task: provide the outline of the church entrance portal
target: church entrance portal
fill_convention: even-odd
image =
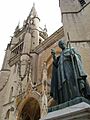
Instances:
[[[20,115],[20,120],[39,120],[40,118],[40,108],[39,104],[37,100],[33,98],[30,98],[26,103],[23,108]]]

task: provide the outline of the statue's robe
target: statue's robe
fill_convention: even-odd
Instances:
[[[73,99],[78,96],[77,91],[79,91],[79,95],[82,96],[87,97],[87,93],[88,93],[90,96],[90,92],[87,92],[87,91],[86,86],[87,85],[86,80],[87,75],[85,73],[83,68],[81,59],[80,55],[76,53],[74,49],[70,49],[68,48],[64,50],[63,50],[60,55],[61,56],[57,57],[57,60],[54,60],[53,63],[52,77],[51,84],[51,96],[55,99],[58,104],[63,103],[72,99]],[[79,88],[77,88],[75,80],[76,82],[77,79],[78,87]],[[72,59],[71,57],[72,54]]]
[[[58,85],[58,70],[57,72],[58,64],[58,60],[57,60],[53,62],[52,70],[52,74],[51,87],[50,95],[52,96],[57,103],[59,102],[59,98]]]

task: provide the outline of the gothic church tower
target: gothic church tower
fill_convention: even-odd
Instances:
[[[12,37],[10,42],[7,47],[5,56],[2,68],[0,72],[0,115],[0,120],[6,120],[4,119],[11,120],[21,120],[21,118],[24,120],[34,119],[36,120],[40,118],[40,104],[39,103],[41,99],[40,95],[35,87],[37,83],[37,68],[38,54],[35,52],[33,52],[34,49],[46,39],[48,35],[47,34],[39,25],[40,20],[37,14],[37,12],[35,8],[35,4],[33,4],[33,6],[31,10],[29,15],[25,21],[24,19],[23,25],[20,29],[19,25],[20,24],[18,24]],[[23,109],[22,108],[24,104],[26,101],[27,110],[26,112],[26,107]],[[35,111],[36,110],[35,116],[33,116]],[[29,112],[31,115],[29,116],[28,117]],[[21,111],[20,111],[21,109],[23,110]],[[32,96],[31,98],[29,97]],[[31,105],[31,109],[30,107]]]

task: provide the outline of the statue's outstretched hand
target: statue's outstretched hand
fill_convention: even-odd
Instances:
[[[56,58],[56,53],[55,49],[51,49],[51,53],[54,61],[56,61],[57,57]]]
[[[56,53],[55,50],[55,49],[51,49],[51,53],[54,57]]]

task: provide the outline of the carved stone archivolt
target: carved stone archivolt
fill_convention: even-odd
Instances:
[[[26,114],[27,112],[31,118],[34,117],[35,118],[39,117],[40,119],[41,110],[40,112],[41,108],[40,104],[41,102],[41,97],[39,93],[35,91],[32,91],[26,95],[22,100],[17,109],[18,113],[17,111],[17,120],[19,120],[25,116],[23,116],[26,110]],[[27,114],[26,115],[27,117]]]

